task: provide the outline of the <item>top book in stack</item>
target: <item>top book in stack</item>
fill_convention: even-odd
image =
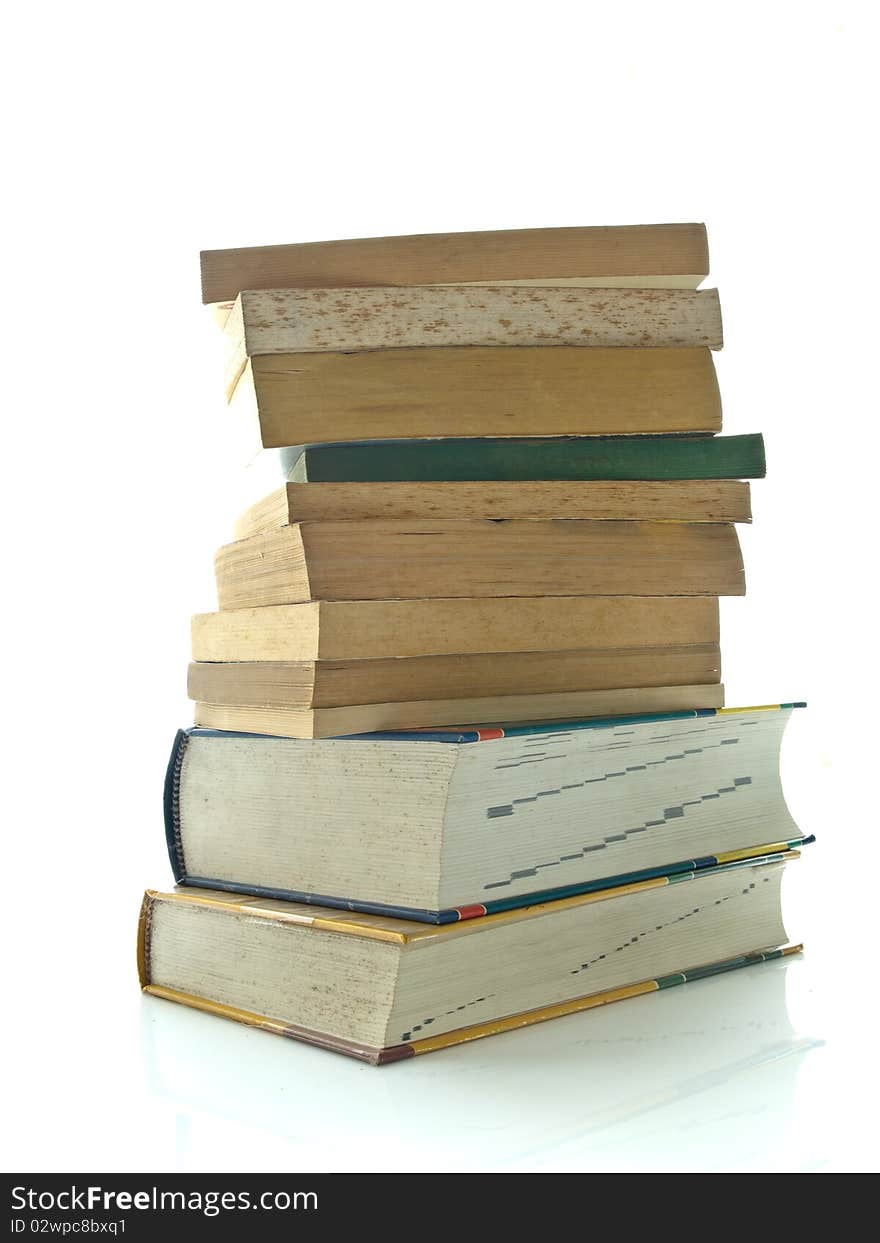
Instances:
[[[411,437],[559,436],[718,432],[722,409],[710,350],[722,348],[722,333],[717,291],[695,289],[709,271],[704,225],[677,224],[610,228],[575,228],[371,239],[206,252],[202,254],[203,300],[216,306],[227,337],[226,388],[231,405],[257,430],[255,447]]]

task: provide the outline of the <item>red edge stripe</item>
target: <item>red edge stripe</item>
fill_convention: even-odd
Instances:
[[[487,915],[487,908],[481,904],[474,904],[455,909],[458,916],[459,921],[482,916]]]
[[[413,1047],[407,1044],[399,1044],[399,1045],[387,1047],[379,1050],[376,1061],[377,1065],[382,1065],[393,1062],[406,1059],[415,1055]]]
[[[479,741],[499,739],[505,737],[503,728],[488,728],[476,730]]]

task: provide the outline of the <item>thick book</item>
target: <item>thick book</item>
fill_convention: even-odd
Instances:
[[[574,650],[587,642],[591,650],[719,644],[719,611],[717,597],[635,597],[550,597],[324,601],[194,615],[191,628],[191,654],[195,662],[262,661],[351,661],[409,657]]]
[[[497,347],[658,348],[721,349],[723,342],[721,314],[717,290],[593,289],[565,287],[420,287],[402,289],[381,288],[245,290],[238,295],[226,324],[226,388],[231,393],[250,358],[257,356],[454,347]]]
[[[248,436],[251,447],[275,447],[319,442],[416,437],[448,437],[718,432],[721,427],[721,403],[713,360],[709,348],[552,348],[512,344],[507,348],[471,346],[431,347],[252,355],[237,376],[229,397],[242,442]]]
[[[714,684],[720,682],[720,651],[717,644],[541,652],[467,654],[346,661],[266,661],[192,662],[188,672],[188,698],[208,704],[277,709],[331,708],[380,702],[468,699],[482,697],[599,691],[638,687]]]
[[[633,436],[626,437],[435,439],[316,444],[305,447],[290,467],[288,478],[291,483],[539,481],[616,481],[733,480],[764,478],[766,471],[763,437],[759,434],[717,437]]]
[[[386,519],[355,522],[311,522],[292,524],[221,547],[214,560],[219,609],[242,609],[317,600],[619,595],[667,596],[740,595],[745,593],[743,560],[734,524],[574,520],[418,520]]]
[[[141,987],[149,994],[380,1065],[796,953],[802,946],[788,945],[781,912],[780,889],[784,867],[797,853],[785,851],[775,859],[714,868],[438,928],[366,915],[357,916],[264,899],[243,900],[220,892],[146,892],[138,927],[138,965]]]
[[[310,708],[249,706],[197,702],[194,707],[194,724],[213,730],[252,733],[291,738],[315,739],[391,730],[414,730],[472,725],[490,721],[503,725],[518,725],[525,722],[554,722],[589,717],[721,707],[724,702],[724,687],[716,682],[706,684],[633,687],[621,689],[589,690],[381,702]]]
[[[627,226],[579,227],[410,235],[201,251],[202,300],[206,303],[230,302],[243,290],[307,287],[397,286],[443,284],[559,283],[567,281],[604,286],[624,285],[695,288],[710,272],[706,227],[700,222]]]
[[[796,704],[757,709],[700,710],[514,727],[390,733],[320,742],[200,730],[179,731],[169,761],[165,793],[166,833],[177,883],[377,912],[440,924],[647,877],[713,865],[732,857],[782,849],[803,838],[786,807],[778,768],[782,736]]]
[[[393,518],[414,519],[573,519],[700,522],[751,522],[750,484],[735,480],[611,481],[501,481],[477,482],[289,483],[251,505],[235,522],[234,538],[238,540],[298,522],[320,520],[345,521]]]

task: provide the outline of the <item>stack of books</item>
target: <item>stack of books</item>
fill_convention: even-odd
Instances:
[[[781,735],[795,705],[725,710],[720,675],[718,598],[746,590],[735,523],[750,521],[749,479],[765,474],[761,435],[721,436],[721,406],[711,351],[723,344],[717,291],[696,289],[709,272],[705,229],[700,224],[422,236],[203,253],[203,295],[225,330],[227,398],[256,453],[280,451],[285,484],[243,513],[215,561],[219,612],[194,617],[189,685],[197,726],[177,734],[165,784],[166,831],[177,891],[146,894],[140,922],[139,966],[146,991],[381,1063],[793,952],[780,919],[782,869],[805,841],[786,809],[778,776]]]

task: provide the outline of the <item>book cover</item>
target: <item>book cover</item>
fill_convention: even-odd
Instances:
[[[289,482],[336,482],[558,480],[659,480],[764,478],[766,471],[763,437],[759,434],[731,436],[658,436],[391,440],[309,445],[299,456],[288,475]]]
[[[187,869],[181,838],[180,777],[188,743],[192,737],[233,737],[227,733],[199,728],[178,731],[167,769],[164,793],[166,841],[173,874],[179,885],[262,897],[441,926],[557,900],[680,875],[686,875],[757,858],[770,858],[815,840],[801,833],[781,841],[757,841],[737,850],[718,851],[691,858],[663,860],[662,864],[635,870],[616,872],[612,869],[596,879],[555,886],[539,886],[520,893],[504,895],[505,882],[495,886],[497,893],[481,902],[441,909],[417,908],[279,886],[257,885],[194,874]],[[624,717],[600,718],[563,723],[451,730],[413,730],[349,736],[350,742],[360,740],[470,746],[512,737],[565,739],[568,734],[589,731],[601,732],[641,724],[767,712],[790,712],[804,703],[735,709],[700,709]],[[652,825],[662,826],[666,819],[675,824],[685,809],[671,806]],[[486,815],[497,818],[513,812],[513,807],[489,807]],[[703,799],[723,797],[723,792],[703,795]],[[646,829],[635,825],[629,832],[644,833]],[[536,867],[529,872],[538,882],[540,873]],[[533,803],[539,795],[524,800]]]

